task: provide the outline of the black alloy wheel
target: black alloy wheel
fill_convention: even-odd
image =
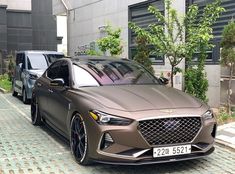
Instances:
[[[35,96],[32,97],[31,106],[31,121],[33,125],[38,126],[42,125],[42,119],[40,113],[39,107]]]
[[[75,159],[79,164],[86,165],[90,164],[90,160],[88,156],[88,141],[86,127],[84,121],[80,115],[76,113],[71,122],[71,127],[70,144],[72,153]]]

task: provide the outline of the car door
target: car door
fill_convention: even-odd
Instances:
[[[38,88],[38,103],[41,111],[44,117],[51,122],[52,120],[50,117],[50,109],[48,106],[48,100],[50,100],[51,95],[50,84],[51,80],[56,79],[54,78],[58,78],[57,77],[61,62],[56,62],[50,66],[46,71],[42,77],[38,80],[36,84]]]
[[[55,126],[61,131],[62,131],[65,135],[67,130],[66,126],[66,122],[67,116],[69,110],[70,104],[70,100],[67,96],[68,92],[68,90],[70,87],[70,82],[69,78],[70,74],[70,70],[68,61],[61,61],[60,67],[57,74],[56,78],[60,78],[64,80],[65,84],[65,86],[61,91],[61,88],[50,86],[49,90],[50,94],[48,96],[48,101],[49,115],[53,125]]]
[[[18,55],[17,53],[16,60],[15,76],[14,78],[15,82],[14,84],[15,90],[15,91],[19,93],[22,93],[23,85],[23,81],[25,74],[24,74],[26,66],[25,68],[25,54],[21,53],[19,53]]]
[[[18,92],[22,89],[20,89],[19,79],[20,81],[21,67],[23,62],[22,59],[22,54],[19,54],[19,52],[16,56],[16,65],[14,75],[14,85],[13,83],[14,87],[14,89],[17,93]]]

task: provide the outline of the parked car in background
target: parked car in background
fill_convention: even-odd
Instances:
[[[36,80],[42,75],[49,65],[58,59],[63,58],[65,54],[53,51],[21,51],[16,53],[16,63],[13,81],[12,84],[13,96],[17,96],[18,94],[22,95],[22,99],[25,104],[28,103],[32,96],[32,89]]]
[[[70,141],[71,150],[77,162],[85,165],[92,161],[114,164],[136,165],[186,160],[190,159],[199,158],[208,155],[214,151],[213,145],[216,131],[216,122],[210,107],[197,99],[183,92],[173,88],[168,87],[163,84],[164,80],[158,79],[139,64],[131,60],[114,58],[96,57],[81,57],[70,59],[61,59],[53,63],[37,81],[33,90],[31,106],[31,117],[33,125],[40,125],[45,122]]]

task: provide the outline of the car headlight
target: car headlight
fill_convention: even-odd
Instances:
[[[125,126],[131,124],[133,120],[125,118],[112,115],[98,111],[90,111],[89,113],[90,115],[98,124],[103,125],[108,125]]]
[[[212,119],[214,116],[212,111],[210,110],[209,110],[203,114],[204,119],[207,120]]]

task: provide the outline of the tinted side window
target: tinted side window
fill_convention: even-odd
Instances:
[[[46,55],[50,64],[54,62],[59,59],[64,57],[64,55],[56,54],[48,54]]]
[[[20,65],[18,64],[23,63],[22,56],[22,54],[17,54],[16,57],[16,65]]]
[[[60,67],[58,74],[58,78],[62,78],[64,80],[65,84],[65,86],[69,86],[69,67],[67,62],[65,61],[63,61]]]
[[[47,71],[47,77],[49,77],[51,79],[59,78],[58,75],[61,62],[57,62],[53,64]]]
[[[25,54],[21,53],[20,53],[16,55],[16,65],[19,66],[19,64],[22,64],[22,69],[25,69]]]

